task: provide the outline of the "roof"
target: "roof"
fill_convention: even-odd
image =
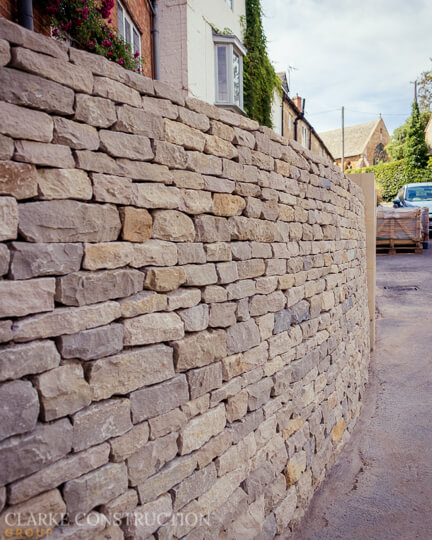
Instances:
[[[346,127],[344,129],[344,156],[347,157],[362,155],[371,135],[381,121],[381,117],[377,120]],[[321,138],[335,159],[340,159],[342,156],[342,145],[341,141],[342,137],[342,129],[337,129],[318,134]]]

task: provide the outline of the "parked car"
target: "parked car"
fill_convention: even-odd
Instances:
[[[397,197],[393,202],[394,208],[407,207],[419,207],[428,209],[429,219],[428,232],[426,228],[423,244],[423,248],[427,248],[428,241],[432,231],[432,182],[426,182],[424,183],[412,183],[404,185],[400,190]]]

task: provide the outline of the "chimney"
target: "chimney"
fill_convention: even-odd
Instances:
[[[295,105],[299,111],[303,113],[304,112],[303,107],[304,102],[301,97],[297,95],[293,98],[292,98]]]

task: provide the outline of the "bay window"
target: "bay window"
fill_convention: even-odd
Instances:
[[[243,111],[243,57],[247,51],[243,45],[235,35],[224,35],[213,33],[213,39],[215,46],[215,77],[216,81],[215,96],[216,94],[215,104],[236,110]]]

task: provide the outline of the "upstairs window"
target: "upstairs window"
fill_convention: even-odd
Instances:
[[[225,0],[228,6],[232,11],[233,8],[233,0]]]
[[[301,131],[302,145],[306,148],[308,148],[308,132],[306,126],[302,125],[301,127]]]
[[[215,53],[216,105],[219,105],[233,108],[243,110],[243,56],[247,53],[245,48],[235,35],[228,35],[214,34],[213,38],[215,45]]]
[[[137,51],[139,52],[139,56],[141,56],[141,35],[137,28],[134,24],[132,20],[127,11],[121,3],[117,0],[117,8],[118,30],[119,34],[125,42],[129,43],[133,54]]]

